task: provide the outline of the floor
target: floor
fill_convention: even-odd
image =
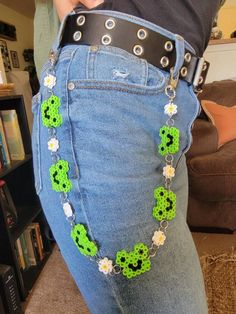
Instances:
[[[215,254],[222,253],[230,251],[234,248],[236,248],[236,233],[232,234],[226,234],[204,233],[198,233],[194,232],[196,233],[192,233],[193,238],[199,255],[200,256],[207,254]]]
[[[224,253],[229,252],[236,248],[236,234],[225,234],[203,233],[196,233],[192,233],[192,234],[199,256],[210,254],[211,255]],[[61,297],[61,303],[70,301],[66,300],[70,297],[75,299],[75,295],[76,297],[79,293],[71,277],[70,287],[71,291],[70,296],[67,293],[67,299],[65,300],[63,294]],[[33,307],[36,311],[32,310],[32,304],[27,308],[28,302],[29,304],[29,299],[22,304],[26,314],[38,314],[38,308]],[[36,299],[41,299],[40,291],[35,293],[39,293]],[[83,305],[85,309],[82,313],[88,313],[85,305]],[[83,303],[82,296],[80,296],[80,303]],[[55,281],[52,285],[58,285]],[[51,261],[54,265],[55,262],[56,261]],[[38,285],[37,281],[34,286]],[[41,283],[39,284],[43,285],[46,283]],[[44,290],[41,288],[37,290]],[[50,259],[47,263],[49,263]],[[39,307],[41,306],[37,305]],[[31,310],[28,309],[31,308]],[[32,293],[33,295],[33,290]]]

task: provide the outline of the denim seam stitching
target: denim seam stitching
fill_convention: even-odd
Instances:
[[[149,72],[148,63],[145,59],[144,62],[145,60],[144,65],[144,76],[145,74],[144,79],[145,77],[144,81],[144,85],[147,86],[148,81],[149,77]]]
[[[68,88],[66,88],[66,108],[67,116],[69,124],[70,143],[71,148],[73,157],[73,161],[76,168],[76,177],[79,177],[79,166],[76,159],[74,146],[73,143],[72,126],[71,119],[70,121],[69,108],[69,95]],[[75,49],[71,55],[70,61],[69,61],[66,73],[66,87],[67,87],[69,75],[70,68],[74,55],[75,55],[78,48],[76,49]]]
[[[83,83],[81,84],[86,83],[84,80],[79,81],[75,81],[77,90],[78,89],[87,89],[106,90],[113,90],[130,93],[135,94],[145,95],[147,94],[151,95],[155,95],[160,93],[164,91],[165,87],[166,80],[164,79],[163,84],[162,82],[163,86],[159,89],[159,88],[152,89],[154,90],[148,89],[144,89],[148,87],[141,87],[137,85],[136,86],[132,85],[129,85],[124,83],[125,86],[130,88],[130,89],[116,86],[109,86],[112,85],[122,84],[121,82],[117,83],[118,82],[109,81],[109,84],[107,81],[101,82],[103,81],[87,82],[88,83],[93,83],[93,84],[97,82],[97,84],[104,84],[104,86],[100,86],[96,85],[86,86],[84,85],[82,86],[78,84]],[[131,89],[133,89],[135,90],[131,90]]]
[[[36,120],[37,122],[37,141],[36,145],[37,149],[37,163],[38,167],[37,171],[38,175],[38,181],[36,189],[37,194],[39,194],[41,192],[42,188],[41,168],[41,161],[40,138],[40,106],[38,100],[37,101],[37,116]]]

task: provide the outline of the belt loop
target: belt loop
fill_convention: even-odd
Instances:
[[[173,77],[176,78],[178,78],[179,72],[181,68],[184,63],[185,46],[185,42],[182,36],[175,34],[175,38],[176,56],[176,61],[173,73]]]

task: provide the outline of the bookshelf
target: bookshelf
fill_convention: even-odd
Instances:
[[[40,204],[40,202],[34,188],[33,165],[32,161],[31,140],[23,99],[22,95],[8,96],[0,97],[0,110],[16,110],[21,134],[25,153],[25,159],[17,161],[12,161],[10,165],[4,166],[0,171],[0,179],[5,181],[10,192],[13,201],[15,205],[18,217],[16,226],[10,230],[7,221],[6,212],[0,202],[0,264],[6,264],[13,267],[21,300],[24,301],[29,293],[52,251],[53,242],[45,235],[50,230]],[[37,222],[39,224],[44,250],[44,255],[43,259],[37,262],[37,265],[28,267],[24,270],[20,267],[15,248],[15,243],[18,238],[27,228],[31,222]]]

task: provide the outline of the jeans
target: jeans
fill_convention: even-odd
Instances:
[[[170,74],[119,48],[103,46],[69,45],[58,49],[59,36],[53,48],[60,54],[55,67],[57,80],[53,93],[61,98],[60,112],[63,118],[63,124],[57,129],[57,137],[60,143],[60,157],[69,162],[69,177],[73,186],[68,195],[75,211],[78,222],[86,225],[91,239],[99,243],[99,256],[114,259],[118,250],[125,249],[130,252],[136,243],[141,242],[150,245],[153,233],[158,227],[158,222],[152,217],[152,210],[155,205],[153,194],[155,187],[163,185],[162,170],[166,160],[157,152],[157,146],[160,142],[159,129],[165,124],[167,117],[164,113],[164,107],[169,101],[164,91]],[[185,154],[191,144],[191,127],[199,111],[199,103],[191,87],[184,80],[180,80],[177,87],[175,102],[178,106],[178,113],[174,118],[176,127],[180,129],[180,150],[174,157],[176,172],[172,187],[177,196],[177,213],[175,219],[170,221],[165,244],[152,260],[151,270],[132,279],[125,278],[122,274],[114,276],[106,276],[98,270],[97,264],[79,253],[70,236],[70,226],[66,220],[58,193],[52,190],[49,173],[52,160],[47,146],[48,130],[42,124],[40,109],[42,101],[51,96],[42,83],[50,66],[48,61],[43,67],[40,93],[33,99],[34,126],[32,138],[35,184],[44,212],[63,257],[92,314],[114,314],[119,313],[152,314],[156,313],[167,314],[206,314],[207,310],[203,279],[198,257],[186,220],[188,193],[188,184]],[[183,62],[185,47],[194,52],[192,47],[180,37],[152,23],[119,12],[103,11],[101,13],[111,15],[143,25],[163,34],[176,42],[177,59],[174,72],[179,70]]]

